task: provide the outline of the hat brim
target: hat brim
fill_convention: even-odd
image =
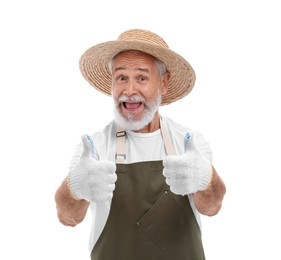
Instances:
[[[192,89],[195,83],[195,72],[189,63],[181,56],[175,52],[167,48],[139,41],[120,41],[111,41],[99,44],[92,47],[85,51],[85,52],[81,57],[79,63],[81,72],[84,77],[93,87],[107,95],[111,96],[111,74],[108,67],[109,62],[114,56],[123,51],[130,50],[137,50],[151,55],[155,57],[165,64],[167,69],[171,74],[167,93],[162,96],[162,101],[161,105],[166,105],[176,101],[186,96]]]

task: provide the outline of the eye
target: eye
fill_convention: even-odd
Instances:
[[[127,80],[127,77],[123,75],[116,75],[115,79],[118,81],[121,81],[122,82]]]
[[[120,75],[122,76],[119,76],[119,80],[124,81],[126,80],[126,77],[124,75]]]
[[[141,82],[147,81],[149,79],[145,76],[141,75],[138,77],[138,81]]]

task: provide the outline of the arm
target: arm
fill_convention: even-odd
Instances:
[[[171,191],[179,195],[193,194],[195,206],[200,213],[204,215],[212,216],[217,214],[221,208],[226,189],[225,185],[222,179],[221,179],[212,165],[212,153],[210,148],[203,136],[197,134],[196,136],[192,136],[189,141],[189,145],[186,153],[182,155],[168,156],[163,160],[164,167],[163,174],[166,178],[167,185],[170,185]]]
[[[58,218],[63,225],[74,226],[83,221],[90,203],[88,202],[100,202],[109,200],[112,198],[117,176],[115,172],[116,166],[114,162],[105,160],[101,161],[97,161],[93,156],[94,147],[93,142],[90,136],[84,135],[82,137],[83,147],[82,154],[80,151],[78,156],[75,157],[77,160],[71,168],[68,177],[66,177],[56,192],[55,197]]]
[[[217,173],[213,166],[212,169],[212,178],[210,184],[207,188],[206,190],[196,192],[194,195],[194,199],[195,205],[197,209],[201,214],[209,216],[212,216],[217,214],[221,208],[223,199],[226,192],[226,187],[223,181]]]
[[[67,182],[67,178],[65,178],[61,185],[57,190],[55,194],[55,199],[58,217],[61,223],[68,226],[75,226],[81,222],[82,222],[86,214],[89,204],[89,202],[83,199],[80,200],[74,199],[69,189]]]

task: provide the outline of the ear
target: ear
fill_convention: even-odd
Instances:
[[[166,72],[163,76],[162,81],[161,94],[164,95],[167,93],[168,89],[169,81],[170,77],[170,73],[168,72]]]

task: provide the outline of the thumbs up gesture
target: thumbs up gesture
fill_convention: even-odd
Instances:
[[[202,155],[194,141],[192,137],[189,141],[188,149],[185,154],[181,155],[166,156],[163,161],[163,174],[166,178],[166,183],[169,185],[172,192],[178,195],[185,195],[201,191],[206,189],[210,183],[212,178],[212,167],[210,161]]]
[[[83,150],[80,159],[76,165],[71,169],[68,178],[68,182],[71,193],[78,199],[84,199],[88,201],[95,202],[99,202],[108,200],[112,198],[115,187],[115,183],[117,179],[116,170],[116,166],[114,162],[108,160],[100,161],[94,159],[94,145],[91,137],[87,135],[83,135],[82,138],[83,146]]]

